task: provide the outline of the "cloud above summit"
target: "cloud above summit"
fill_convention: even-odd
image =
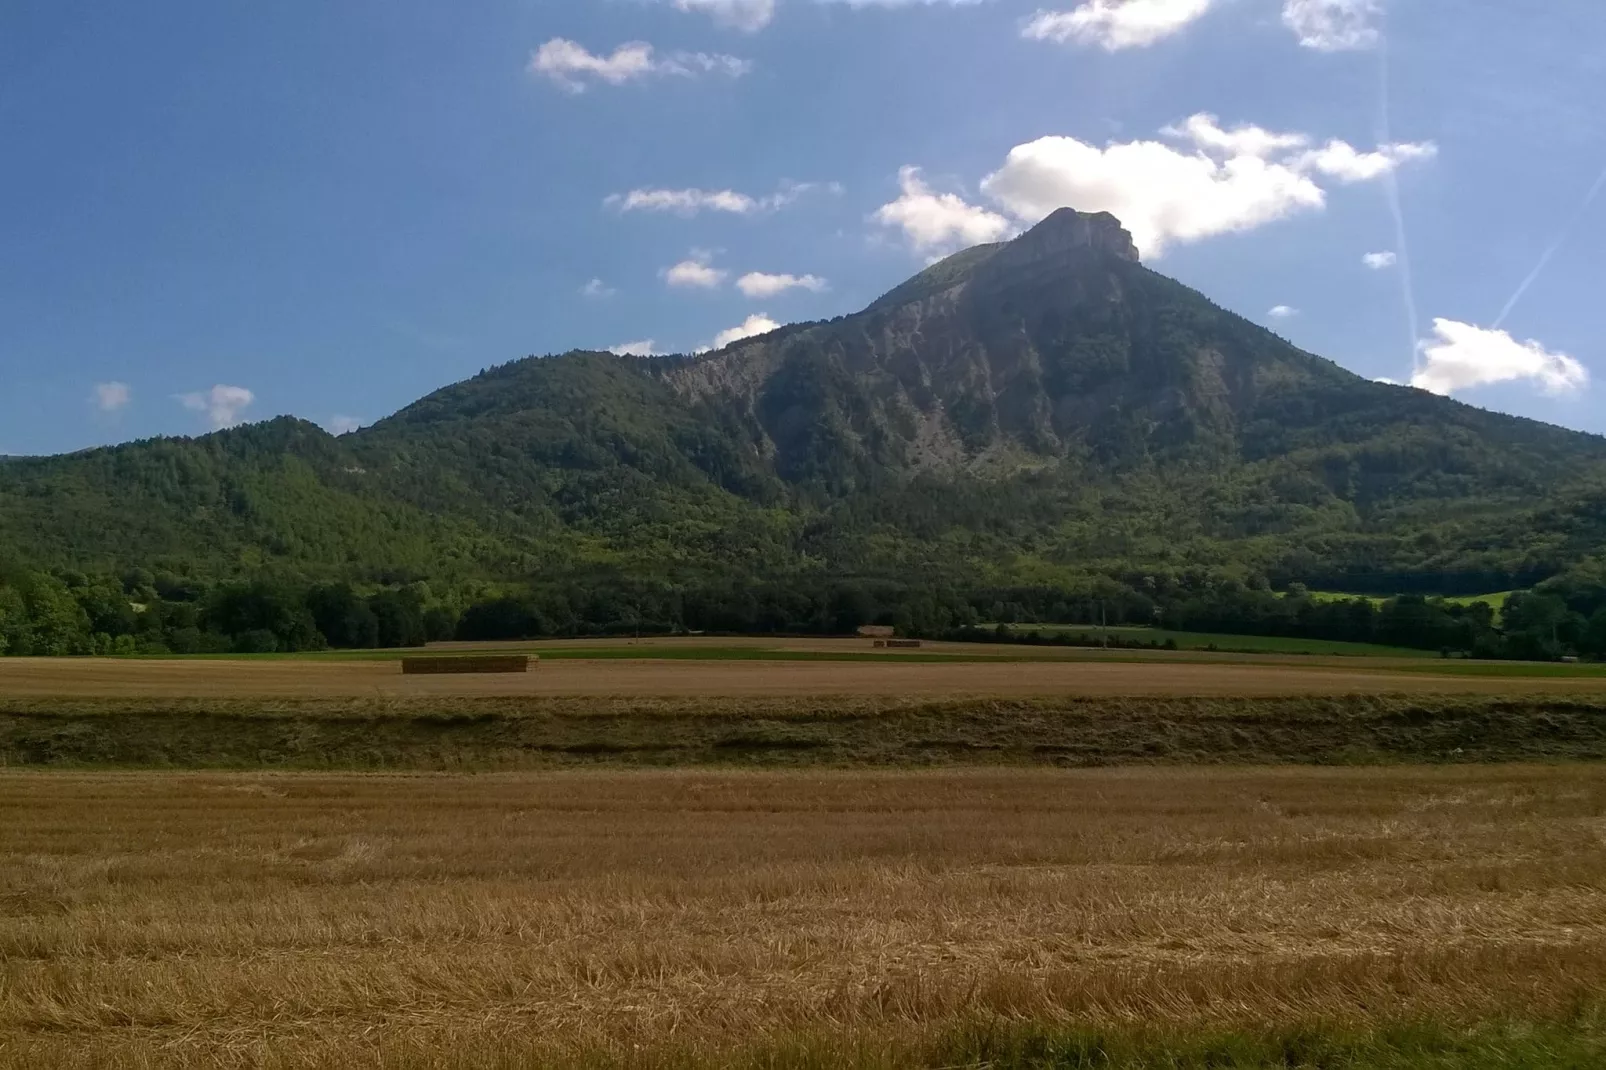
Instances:
[[[1096,144],[1069,136],[1048,136],[1016,146],[979,185],[991,208],[969,203],[956,194],[937,195],[924,185],[917,168],[907,167],[899,174],[903,195],[883,207],[872,217],[884,227],[901,228],[917,253],[996,240],[1067,205],[1086,212],[1108,211],[1122,220],[1143,255],[1157,258],[1170,246],[1252,229],[1325,207],[1330,183],[1351,184],[1379,179],[1408,164],[1432,159],[1437,150],[1432,143],[1387,143],[1366,151],[1334,138],[1323,142],[1305,133],[1271,131],[1248,123],[1225,129],[1213,115],[1201,113],[1161,130],[1160,138]]]
[[[205,414],[211,427],[216,430],[230,427],[242,422],[244,410],[254,403],[255,396],[252,390],[234,385],[218,384],[207,390],[180,394],[177,399],[185,409]]]
[[[968,203],[959,194],[935,192],[923,179],[919,167],[905,166],[899,173],[900,197],[877,210],[871,218],[882,227],[900,229],[916,252],[927,254],[940,254],[979,244],[1000,240],[1011,235],[1018,228],[1010,220],[999,214]]]

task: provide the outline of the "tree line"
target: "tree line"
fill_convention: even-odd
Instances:
[[[435,590],[425,581],[359,588],[347,583],[264,578],[211,584],[189,577],[134,568],[116,577],[0,566],[0,654],[41,656],[258,653],[408,647],[446,639],[478,641],[699,632],[719,634],[850,634],[862,625],[881,623],[915,638],[973,634],[1002,625],[1017,633],[1036,625],[1161,626],[1172,630],[1371,643],[1486,658],[1552,660],[1568,657],[1606,658],[1606,568],[1580,569],[1511,595],[1499,605],[1412,594],[1386,598],[1315,596],[1297,584],[1275,592],[1264,578],[1214,575],[1090,577],[1077,585],[998,586],[814,577],[653,579],[606,573],[524,584]]]

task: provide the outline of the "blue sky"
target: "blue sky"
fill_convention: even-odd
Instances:
[[[1154,267],[1361,375],[1416,381],[1483,406],[1606,433],[1597,377],[1606,375],[1606,193],[1591,201],[1606,166],[1606,5],[1590,0],[1513,5],[1486,0],[905,0],[487,0],[465,5],[411,0],[154,1],[8,0],[0,19],[0,453],[49,453],[290,413],[336,428],[377,419],[435,388],[510,359],[583,347],[691,351],[748,328],[853,312],[942,252],[1016,232],[1059,203],[1122,215]]]

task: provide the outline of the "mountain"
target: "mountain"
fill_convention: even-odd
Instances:
[[[969,249],[932,266],[853,316],[784,328],[704,355],[649,359],[586,353],[515,361],[436,392],[369,428],[338,438],[288,417],[194,439],[161,439],[60,457],[0,460],[0,552],[38,565],[108,573],[136,566],[213,579],[262,571],[380,583],[415,577],[456,584],[607,572],[664,577],[895,576],[945,583],[1056,584],[1084,575],[1178,575],[1212,570],[1359,590],[1496,590],[1545,578],[1591,556],[1606,542],[1606,440],[1366,380],[1299,348],[1144,266],[1117,219],[1062,209],[1014,241]]]

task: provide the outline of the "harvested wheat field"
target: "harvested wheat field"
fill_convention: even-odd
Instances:
[[[1171,770],[764,773],[604,772],[466,777],[219,774],[3,774],[0,786],[0,1065],[133,1067],[667,1065],[1112,1065],[1111,1053],[1157,1044],[1171,1059],[1129,1065],[1597,1065],[1606,964],[1606,768],[1493,766],[1434,770]],[[1388,1050],[1392,1063],[1307,1057]]]
[[[1511,677],[1411,671],[1396,664],[1358,665],[1287,658],[1244,663],[1187,661],[1144,663],[1063,658],[1013,662],[990,658],[961,661],[917,661],[891,655],[876,661],[650,660],[544,660],[530,673],[499,676],[403,676],[396,661],[376,660],[259,659],[255,660],[0,659],[0,698],[254,698],[412,696],[773,697],[785,696],[1014,697],[1052,695],[1234,697],[1400,693],[1531,693],[1535,691],[1606,694],[1606,676]]]

